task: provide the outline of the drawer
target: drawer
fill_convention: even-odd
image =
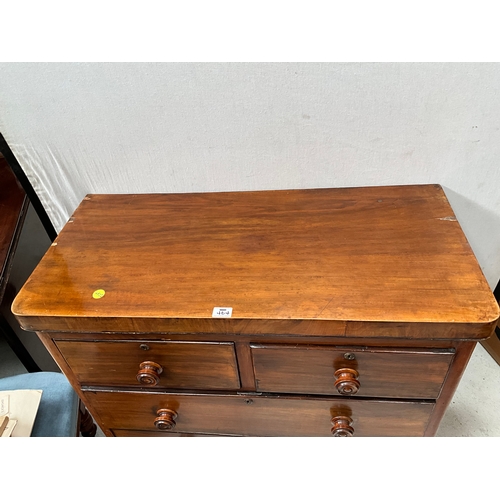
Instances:
[[[175,432],[176,431],[166,432],[160,432],[157,430],[151,431],[147,431],[124,429],[111,429],[111,431],[115,437],[235,437],[234,435],[220,434],[187,433]]]
[[[233,343],[225,342],[127,341],[77,341],[57,340],[56,344],[81,385],[112,386],[138,386],[163,388],[216,390],[221,389],[236,389],[240,387],[239,377]]]
[[[247,436],[332,436],[332,419],[336,418],[337,428],[349,425],[356,436],[423,436],[434,404],[426,402],[412,402],[345,399],[340,397],[334,398],[313,398],[240,395],[202,395],[168,394],[85,391],[90,404],[107,426],[112,429],[126,429],[128,435],[136,429],[138,437],[144,431],[155,431],[155,419],[159,418],[162,423],[167,426],[174,422],[175,426],[168,430],[156,430],[158,432],[217,434],[229,434]]]
[[[257,390],[264,392],[339,395],[411,399],[436,399],[439,394],[454,355],[453,350],[396,349],[380,348],[305,346],[269,344],[251,344],[251,349]]]

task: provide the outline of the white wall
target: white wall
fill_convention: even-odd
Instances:
[[[329,63],[237,64],[0,64],[0,129],[35,188],[58,231],[86,193],[184,192],[432,183],[442,183],[492,288],[500,278],[500,64]]]

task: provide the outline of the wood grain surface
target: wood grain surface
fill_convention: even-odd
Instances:
[[[451,350],[433,350],[366,348],[362,349],[314,346],[252,344],[252,352],[257,390],[264,392],[339,395],[335,385],[334,371],[344,368],[353,369],[358,372],[360,387],[355,396],[387,398],[414,398],[433,399],[438,397],[454,354]]]
[[[253,436],[331,436],[331,417],[344,415],[353,419],[354,436],[422,436],[434,405],[428,402],[377,401],[344,400],[340,398],[323,399],[315,398],[227,396],[101,392],[87,391],[86,396],[96,410],[106,421],[112,429],[135,429],[139,431],[155,431],[154,421],[159,408],[170,408],[177,413],[175,433],[229,434]]]
[[[159,377],[158,388],[219,389],[239,389],[240,385],[234,347],[233,343],[173,342],[94,342],[56,341],[56,345],[80,383],[84,385],[128,386],[141,386],[136,378],[140,363],[147,361],[158,363],[163,369]]]
[[[147,331],[236,332],[262,325],[264,333],[281,333],[296,329],[302,334],[347,335],[361,325],[363,337],[384,336],[380,329],[370,329],[369,323],[415,325],[407,336],[414,338],[483,338],[490,335],[499,316],[498,306],[441,187],[437,185],[192,194],[87,195],[13,303],[13,310],[24,327],[37,330],[108,331]],[[232,319],[211,319],[213,307],[233,307]],[[432,329],[420,328],[422,324],[448,325],[437,336]],[[105,290],[103,298],[93,299],[93,291]],[[395,336],[389,327],[387,336]]]

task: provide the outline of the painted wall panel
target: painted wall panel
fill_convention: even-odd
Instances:
[[[33,64],[0,64],[0,129],[34,186],[58,231],[86,193],[183,192],[357,186],[393,184],[442,183],[492,288],[500,278],[500,63],[285,63]]]

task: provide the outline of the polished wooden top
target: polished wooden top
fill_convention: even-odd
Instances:
[[[169,331],[253,333],[297,333],[314,335],[365,336],[388,336],[478,338],[489,336],[499,315],[497,304],[440,185],[423,185],[414,186],[181,194],[87,195],[14,301],[13,310],[24,327],[38,330],[123,331]],[[213,307],[232,307],[232,319],[212,318]],[[92,298],[97,289],[106,291],[102,298]]]

